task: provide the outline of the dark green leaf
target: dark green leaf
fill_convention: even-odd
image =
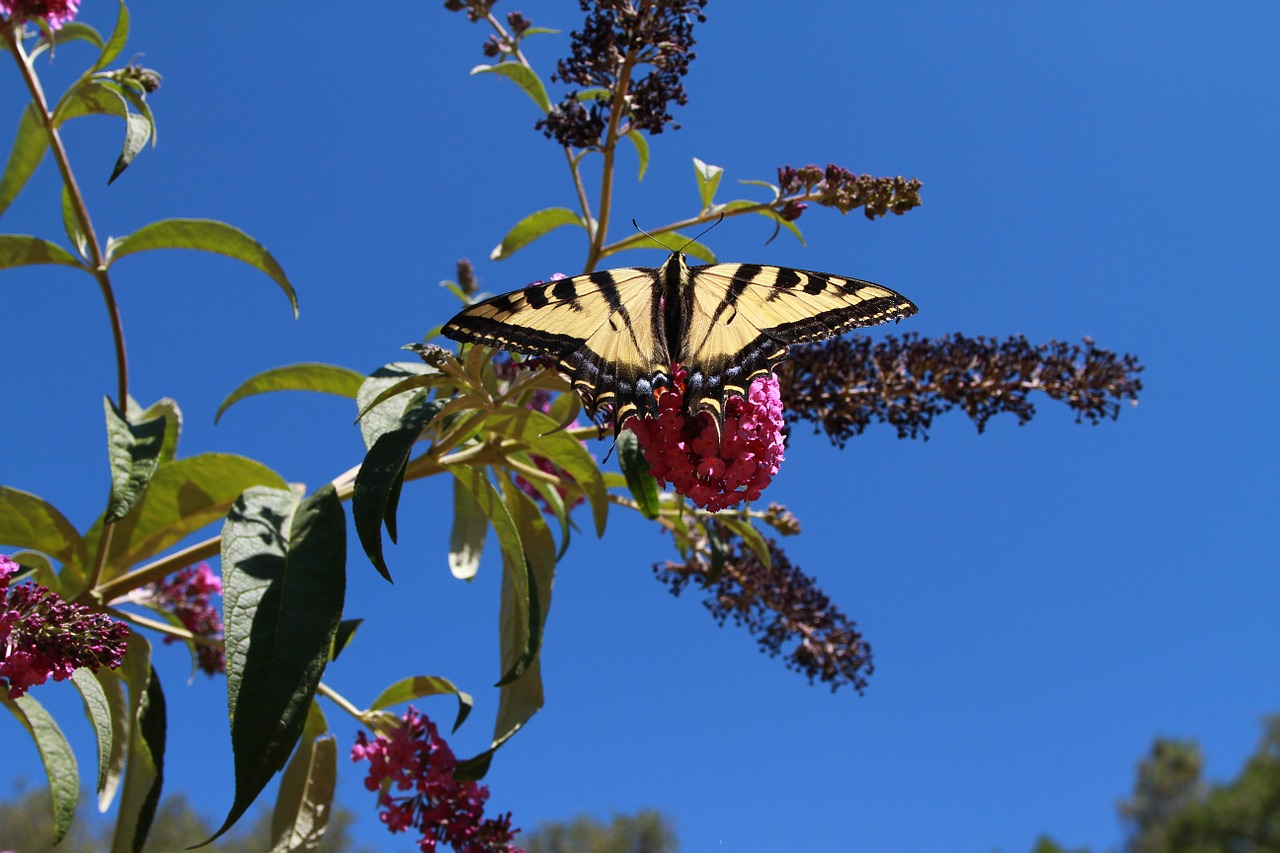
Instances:
[[[646,171],[649,160],[649,147],[647,141],[641,132],[633,130],[627,133],[626,136],[633,144],[636,149],[639,161],[637,178],[638,182],[642,180]]]
[[[48,145],[48,140],[39,108],[32,102],[22,112],[13,144],[3,173],[0,177],[0,216],[4,213],[26,184],[42,160]]]
[[[247,809],[274,774],[282,768],[303,730],[341,615],[345,590],[345,514],[333,485],[327,485],[301,501],[289,490],[254,488],[246,491],[228,514],[222,537],[228,700],[236,784],[234,803],[216,837],[226,831]]]
[[[246,233],[223,222],[198,219],[168,219],[149,224],[129,235],[109,242],[107,252],[111,264],[128,255],[143,251],[162,249],[193,249],[223,255],[246,263],[262,271],[275,281],[287,296],[296,319],[297,313],[297,299],[293,288],[280,265],[266,249]]]
[[[79,668],[72,673],[71,680],[80,693],[84,703],[86,715],[95,733],[98,753],[96,791],[102,791],[106,786],[112,758],[117,749],[114,743],[114,727],[112,717],[113,707],[106,694],[102,685],[88,668]]]
[[[10,546],[28,548],[51,556],[66,565],[83,567],[87,560],[85,543],[74,526],[54,507],[35,495],[0,485],[0,542]]]
[[[494,65],[478,65],[472,69],[471,74],[488,73],[497,73],[510,79],[522,88],[531,98],[544,114],[550,112],[550,103],[544,86],[541,80],[533,70],[515,61],[501,63]]]
[[[460,482],[455,480],[453,487],[453,518],[448,559],[450,569],[453,576],[460,579],[469,580],[476,574],[488,531],[487,519],[471,492]]]
[[[316,363],[300,363],[267,370],[254,376],[242,383],[223,400],[215,415],[215,424],[229,407],[240,400],[253,395],[285,390],[321,392],[351,398],[356,397],[364,378],[359,372],[340,366]]]
[[[156,418],[163,418],[165,425],[162,447],[159,459],[161,463],[172,461],[176,456],[176,451],[182,425],[182,414],[177,402],[170,398],[162,398],[148,407],[138,416],[138,420],[144,421]],[[136,404],[131,401],[130,412],[135,411]]]
[[[723,175],[723,168],[708,164],[695,157],[693,162],[703,210],[709,209],[712,204],[716,190]]]
[[[617,436],[617,444],[619,465],[626,479],[628,487],[644,517],[651,519],[657,518],[660,510],[659,488],[656,480],[651,473],[643,452],[635,435],[631,430],[625,429]]]
[[[123,677],[103,667],[95,675],[109,708],[109,716],[112,732],[109,742],[111,748],[104,767],[100,765],[98,796],[99,811],[104,812],[109,808],[122,781],[125,771],[126,751],[129,745],[130,713]]]
[[[370,706],[370,710],[381,710],[401,703],[428,696],[445,694],[454,695],[458,702],[458,711],[453,729],[455,733],[468,716],[473,707],[473,698],[468,694],[458,689],[449,679],[433,676],[412,676],[394,683],[383,690]]]
[[[48,779],[53,802],[54,843],[61,841],[70,827],[79,796],[79,779],[74,753],[53,717],[29,693],[15,700],[9,698],[8,689],[0,690],[0,703],[5,704],[32,737],[39,751]]]
[[[128,716],[128,755],[112,849],[113,853],[136,853],[141,850],[150,828],[163,784],[166,718],[164,699],[155,670],[151,665],[150,646],[142,635],[135,633],[128,639],[128,649],[122,666],[117,672],[129,687],[130,701]]]
[[[317,849],[331,813],[337,773],[337,756],[336,739],[328,733],[327,723],[317,703],[312,702],[298,747],[284,771],[271,823],[272,853],[294,853],[298,851]]]
[[[566,208],[547,208],[528,215],[513,227],[503,239],[501,243],[492,250],[490,256],[491,260],[501,260],[507,258],[523,247],[556,228],[567,225],[575,225],[586,228],[584,222],[577,213]]]
[[[718,580],[726,562],[728,552],[725,542],[712,526],[708,525],[706,531],[710,555],[710,563],[707,574],[707,583],[713,583]]]
[[[109,398],[103,398],[107,424],[108,456],[112,485],[105,517],[106,523],[114,523],[128,515],[139,502],[158,465],[167,429],[167,420],[162,416],[135,419],[126,418]]]
[[[416,402],[414,395],[407,394],[397,399],[389,399],[370,408],[373,402],[384,392],[409,378],[437,374],[435,369],[421,362],[395,362],[380,367],[362,382],[356,395],[358,410],[363,413],[360,419],[360,427],[366,448],[371,448],[379,437],[389,431],[401,428],[401,419],[411,402]]]
[[[366,554],[380,574],[390,581],[390,575],[383,557],[381,532],[390,512],[389,527],[394,528],[395,501],[412,448],[427,426],[445,404],[439,401],[424,401],[404,413],[400,420],[401,426],[380,436],[367,453],[355,480],[352,501],[352,514],[358,536]]]
[[[115,60],[122,50],[128,39],[130,25],[128,12],[125,3],[121,0],[120,7],[115,26],[111,35],[91,69],[91,71],[99,71]]]
[[[151,121],[145,116],[133,113],[129,113],[126,117],[126,134],[122,151],[109,177],[108,184],[113,183],[131,163],[138,153],[143,149],[150,138],[152,129]]]
[[[339,623],[329,655],[331,661],[337,660],[341,653],[354,637],[357,630],[364,620],[357,618],[343,620]]]
[[[163,463],[158,466],[137,508],[115,525],[102,580],[111,580],[146,558],[154,556],[183,538],[222,518],[244,490],[254,486],[264,486],[285,489],[288,485],[277,473],[255,461],[235,455],[207,453]],[[91,552],[95,552],[102,529],[102,518],[98,519],[85,537],[85,546]]]
[[[49,264],[66,265],[84,269],[83,265],[63,248],[52,242],[28,235],[7,235],[0,235],[0,269],[6,269],[32,265]]]

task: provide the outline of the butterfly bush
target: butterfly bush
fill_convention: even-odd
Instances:
[[[62,25],[73,20],[77,13],[80,0],[0,0],[0,11],[8,14],[11,20],[20,21],[36,18],[44,18],[52,30],[60,29]]]
[[[571,509],[583,503],[585,499],[581,489],[576,487],[576,480],[567,472],[545,457],[532,453],[530,459],[540,470],[557,477],[567,485],[555,485],[556,490],[563,500],[571,491],[577,491],[577,496],[565,508]],[[515,481],[517,486],[541,505],[546,513],[553,513],[553,509],[539,490],[523,476],[517,475]],[[528,403],[528,408],[544,413],[549,413],[553,400],[552,396],[547,391],[537,390]],[[576,417],[567,427],[574,428],[581,426],[580,420]]]
[[[364,732],[359,732],[351,752],[351,760],[370,762],[364,785],[371,791],[379,790],[380,818],[392,833],[415,829],[422,833],[417,846],[425,853],[432,853],[442,841],[460,853],[524,853],[512,847],[514,836],[520,830],[512,830],[510,813],[491,819],[483,818],[484,804],[489,796],[488,788],[473,781],[461,781],[456,776],[457,759],[433,722],[411,706],[401,718],[401,725],[387,735],[380,735],[370,741]]]
[[[18,572],[19,566],[8,556],[0,555],[0,686],[7,685],[9,698],[18,699],[31,687],[45,683],[50,678],[59,681],[67,680],[77,668],[84,667],[96,672],[103,666],[114,669],[122,662],[129,630],[125,624],[82,605],[65,602],[45,586],[28,582],[10,589],[10,580]]]
[[[674,366],[675,390],[662,393],[658,400],[658,416],[653,419],[629,418],[624,426],[635,433],[653,475],[664,487],[670,484],[675,491],[712,513],[745,501],[757,500],[776,474],[784,458],[783,413],[777,377],[769,373],[753,381],[745,398],[736,396],[727,400],[722,436],[717,435],[716,426],[709,418],[688,416],[684,405],[686,370],[680,365]]]
[[[212,603],[212,596],[222,594],[222,579],[205,562],[195,566],[186,567],[164,581],[149,585],[142,592],[149,605],[173,614],[192,634],[211,640],[221,641],[223,637],[223,621],[217,606]],[[202,671],[211,676],[226,672],[225,651],[220,645],[196,644],[197,664]],[[178,641],[178,637],[166,636],[164,642],[168,644]]]

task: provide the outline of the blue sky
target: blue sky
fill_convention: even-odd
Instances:
[[[672,816],[685,850],[1026,851],[1042,831],[1069,845],[1116,846],[1123,836],[1113,808],[1154,735],[1198,738],[1214,779],[1232,776],[1259,737],[1259,717],[1280,710],[1275,403],[1280,123],[1271,98],[1280,85],[1280,8],[1272,3],[806,3],[711,0],[675,131],[651,139],[653,160],[642,183],[623,154],[614,237],[632,217],[651,227],[694,213],[693,156],[726,168],[720,199],[734,197],[736,179],[774,179],[777,165],[835,162],[855,171],[920,177],[925,205],[906,216],[873,222],[812,208],[801,221],[808,248],[784,236],[766,246],[767,222],[731,220],[704,238],[724,260],[786,264],[873,279],[910,296],[922,311],[895,331],[1094,340],[1143,359],[1145,393],[1117,422],[1089,427],[1046,399],[1029,426],[997,418],[982,436],[959,414],[939,419],[925,444],[874,428],[841,451],[799,427],[769,497],[788,504],[805,526],[786,550],[866,632],[878,664],[865,695],[829,694],[760,654],[744,631],[717,628],[693,596],[672,599],[648,568],[674,552],[649,525],[615,511],[604,540],[579,535],[559,569],[542,658],[547,706],[500,754],[488,778],[494,808],[513,811],[517,825],[655,807]],[[246,19],[224,6],[135,0],[129,48],[166,78],[153,99],[161,142],[107,189],[120,129],[106,120],[86,119],[67,133],[100,233],[120,235],[163,216],[216,217],[245,229],[271,248],[300,292],[298,322],[269,280],[228,260],[182,253],[133,257],[116,269],[137,398],[176,397],[186,416],[182,452],[242,452],[315,489],[362,456],[350,406],[332,398],[284,395],[244,401],[213,427],[216,404],[245,377],[280,364],[320,360],[372,371],[457,309],[438,284],[466,256],[492,292],[581,267],[586,247],[566,229],[500,263],[486,258],[508,228],[530,211],[574,202],[560,150],[532,130],[535,107],[508,82],[468,75],[487,32],[433,3],[387,3],[377,18],[266,3]],[[107,485],[100,397],[115,390],[108,332],[99,296],[71,271],[22,270],[0,276],[0,315],[7,330],[1,482],[41,494],[82,525],[98,514]],[[428,480],[405,490],[390,587],[352,550],[346,615],[369,620],[326,680],[360,703],[403,674],[443,674],[477,696],[477,712],[454,740],[461,755],[486,747],[495,705],[498,564],[488,559],[471,585],[452,580],[446,566],[449,484]],[[186,682],[186,653],[171,648],[160,658],[170,711],[168,782],[219,820],[232,800],[223,682]],[[47,163],[0,228],[58,238],[55,174]],[[576,3],[504,3],[565,34],[526,42],[531,61],[548,73],[581,19]],[[343,767],[340,798],[361,815],[360,838],[389,851],[412,846],[383,832],[353,764]],[[0,721],[9,748],[0,781],[41,776],[35,751],[13,721]],[[89,732],[69,687],[42,693],[78,745],[90,785]],[[53,88],[89,61],[86,48],[67,47],[43,73]],[[13,70],[0,77],[0,112],[12,124],[25,96]],[[108,30],[112,6],[86,0],[83,18]],[[356,725],[330,705],[329,721],[348,746]],[[660,263],[652,251],[619,262]]]

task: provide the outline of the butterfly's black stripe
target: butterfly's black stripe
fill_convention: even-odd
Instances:
[[[828,278],[822,275],[813,273],[807,275],[808,279],[803,288],[804,292],[811,295],[815,295],[824,291],[831,282]]]
[[[578,296],[576,288],[573,279],[566,278],[556,281],[551,287],[552,295],[559,300],[572,302],[575,309],[582,310],[576,303]]]
[[[529,305],[535,309],[540,309],[551,303],[547,295],[548,287],[544,285],[531,287],[526,289],[525,295]]]

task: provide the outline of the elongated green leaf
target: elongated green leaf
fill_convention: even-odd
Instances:
[[[86,715],[94,731],[98,750],[98,769],[96,790],[100,791],[106,786],[112,756],[116,748],[113,742],[114,728],[112,717],[113,706],[93,672],[85,668],[79,668],[72,673],[71,680],[80,693],[84,703]]]
[[[634,130],[627,133],[626,136],[633,144],[636,149],[639,161],[637,179],[638,182],[642,181],[648,165],[650,156],[649,147],[644,135],[639,131]]]
[[[172,461],[176,456],[176,451],[182,425],[182,414],[177,402],[170,398],[162,398],[148,407],[138,416],[138,420],[145,421],[157,418],[163,419],[165,425],[159,462],[165,462]],[[131,402],[130,412],[135,412],[139,407],[135,403]]]
[[[79,778],[74,753],[53,717],[29,693],[17,699],[10,699],[7,690],[0,690],[0,700],[13,714],[33,738],[41,757],[48,779],[53,802],[53,824],[55,845],[64,838],[70,827],[79,796]]]
[[[492,526],[505,556],[521,565],[524,561],[523,548],[518,531],[504,501],[487,477],[483,468],[468,466],[453,466],[449,469],[455,476],[456,482],[469,492],[479,508]]]
[[[88,242],[80,227],[70,191],[64,183],[61,193],[61,211],[65,232],[77,250],[82,259],[87,258],[88,248]]]
[[[772,557],[765,539],[749,520],[727,516],[723,520],[724,524],[741,538],[746,546],[754,552],[766,570],[772,569]]]
[[[690,256],[697,258],[710,264],[717,263],[716,255],[705,245],[696,241],[692,241],[678,232],[670,232],[663,237],[670,243],[660,242],[647,235],[633,238],[626,243],[625,249],[655,248],[670,252],[673,247]]]
[[[608,513],[608,498],[599,466],[579,440],[559,429],[555,419],[543,413],[509,406],[490,416],[485,422],[485,427],[499,433],[520,439],[539,455],[545,457],[568,473],[583,490],[591,507],[598,535],[603,535]]]
[[[411,403],[416,404],[421,398],[408,393],[401,397],[389,399],[370,408],[374,400],[391,388],[408,378],[436,374],[435,369],[421,362],[395,362],[380,367],[363,381],[356,395],[357,406],[361,413],[360,426],[366,449],[372,448],[377,439],[385,433],[402,427],[401,418]]]
[[[547,208],[528,215],[514,226],[503,239],[501,243],[492,250],[490,256],[491,260],[501,260],[507,258],[523,247],[556,228],[567,225],[575,225],[585,228],[585,224],[577,213],[566,208]]]
[[[659,490],[657,482],[650,472],[649,466],[635,434],[628,429],[619,434],[617,440],[618,458],[620,467],[626,477],[627,485],[641,512],[648,519],[657,518],[660,509]]]
[[[561,544],[556,556],[557,561],[562,558],[568,547],[570,541],[572,528],[569,513],[571,507],[567,505],[556,484],[534,479],[527,481],[529,486],[534,490],[543,501],[549,512],[558,522],[561,535]],[[513,456],[524,464],[535,465],[528,453]]]
[[[129,14],[124,2],[121,0],[117,19],[111,35],[91,69],[91,71],[99,71],[115,60],[122,50],[127,42],[130,26]]]
[[[364,620],[356,619],[341,620],[336,631],[329,655],[331,661],[337,660],[341,653],[354,637],[357,630]]]
[[[129,116],[128,104],[118,88],[105,81],[84,79],[65,94],[55,108],[53,114],[54,126],[60,126],[70,119],[90,115],[110,115],[125,119]]]
[[[301,501],[289,490],[254,488],[246,491],[228,514],[222,537],[228,700],[236,784],[234,802],[222,826],[213,837],[221,835],[244,813],[273,775],[283,767],[302,731],[341,616],[345,589],[345,514],[332,484]]]
[[[215,415],[215,424],[231,405],[249,396],[278,391],[311,391],[351,398],[355,398],[365,378],[359,372],[340,366],[316,363],[300,363],[267,370],[256,375],[242,383],[223,400]]]
[[[759,202],[747,200],[736,200],[720,205],[716,205],[714,209],[720,211],[729,211],[746,208],[756,208],[753,212],[771,220],[780,228],[786,228],[802,245],[806,245],[802,232],[795,223],[784,218],[771,208],[758,208]]]
[[[140,634],[132,634],[124,663],[120,671],[130,689],[130,714],[128,758],[112,849],[113,853],[140,853],[148,835],[163,786],[167,720],[166,706],[158,675],[150,663],[150,646]]]
[[[328,727],[318,703],[312,702],[298,746],[284,771],[271,822],[272,853],[292,853],[317,850],[331,812],[337,772],[336,738],[327,733]]]
[[[472,69],[471,74],[490,73],[497,73],[512,80],[526,92],[544,114],[549,113],[551,108],[544,84],[533,70],[517,62],[506,62],[495,65],[478,65]]]
[[[387,580],[391,580],[383,555],[381,533],[383,524],[387,523],[394,540],[395,508],[406,465],[414,445],[423,431],[445,404],[440,401],[424,401],[401,416],[401,426],[380,436],[367,453],[355,480],[352,499],[352,514],[359,539],[366,554],[375,567]]]
[[[54,507],[35,495],[5,486],[0,486],[0,543],[11,546],[28,548],[51,556],[66,565],[83,566],[87,560],[85,544],[76,528]]]
[[[100,50],[104,43],[102,37],[94,27],[77,21],[65,23],[57,30],[49,31],[47,38],[43,33],[38,45],[28,55],[33,59],[52,46],[67,44],[76,40],[83,40],[88,41]]]
[[[0,269],[6,269],[32,265],[55,264],[84,268],[80,261],[56,244],[33,236],[23,235],[0,235]]]
[[[455,733],[468,716],[473,706],[473,699],[469,694],[459,690],[449,679],[435,676],[413,676],[398,681],[384,689],[370,706],[370,710],[381,710],[401,703],[428,696],[445,694],[454,695],[458,702],[458,711],[453,728]]]
[[[470,491],[455,479],[453,490],[454,515],[451,532],[448,561],[451,572],[455,578],[469,580],[476,574],[488,531],[488,525],[486,517]]]
[[[695,157],[693,161],[699,191],[703,209],[705,210],[711,207],[716,190],[723,175],[723,168],[708,164]]]
[[[106,522],[113,523],[128,515],[138,503],[158,465],[168,425],[164,417],[131,419],[124,416],[109,398],[103,398],[107,424],[108,450],[112,487],[105,515]]]
[[[293,288],[283,270],[273,256],[259,243],[243,231],[220,221],[196,219],[168,219],[152,223],[127,236],[109,242],[107,251],[111,264],[128,255],[143,251],[162,249],[193,249],[223,255],[253,266],[266,274],[276,282],[289,299],[295,318],[297,314],[297,299]]]
[[[48,147],[48,141],[39,108],[32,102],[22,112],[13,144],[3,173],[0,177],[0,216],[4,213],[26,184],[41,162]]]
[[[126,117],[126,132],[124,144],[120,154],[108,180],[108,184],[113,183],[126,169],[151,138],[152,125],[150,119],[146,116],[133,113],[129,113]]]
[[[148,557],[152,557],[185,537],[222,518],[244,490],[254,486],[265,486],[283,489],[288,486],[281,476],[258,462],[237,455],[209,453],[162,463],[157,467],[145,493],[134,510],[115,525],[102,580],[110,580]],[[88,532],[85,543],[90,552],[95,552],[102,529],[101,517]]]
[[[95,675],[109,708],[109,720],[113,729],[109,740],[110,748],[104,767],[100,765],[98,793],[98,807],[100,812],[105,812],[109,808],[124,777],[126,752],[129,746],[130,716],[129,704],[123,677],[110,670],[103,668]]]

